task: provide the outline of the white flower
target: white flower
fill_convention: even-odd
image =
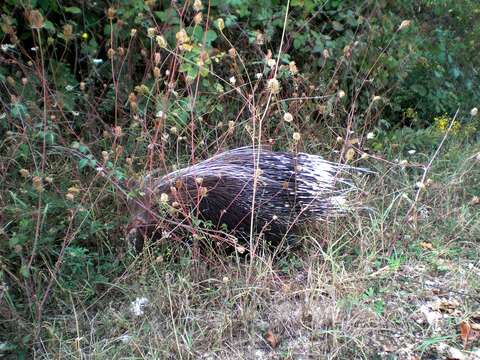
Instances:
[[[414,155],[416,152],[416,150],[412,149],[413,150],[409,150],[408,153],[410,155]]]
[[[130,307],[130,311],[133,315],[138,316],[140,316],[144,314],[144,310],[147,305],[149,304],[149,300],[145,297],[140,297],[142,298],[137,298],[131,303]]]
[[[286,112],[283,117],[283,120],[288,123],[289,123],[293,121],[293,117],[291,113],[287,112]]]
[[[374,132],[369,132],[366,137],[369,141],[370,140],[374,138],[375,138],[375,136]]]
[[[66,91],[71,91],[75,88],[71,85],[66,85],[65,88]]]
[[[346,93],[342,90],[340,90],[337,95],[340,100],[342,98],[345,97]]]
[[[258,79],[261,79],[263,76],[263,74],[261,73],[256,73],[255,77]]]
[[[233,75],[229,80],[230,84],[235,85],[236,83],[236,79]]]
[[[301,134],[297,132],[294,132],[293,135],[293,140],[296,141],[296,142],[300,140],[301,136]]]
[[[477,116],[478,112],[478,108],[476,107],[475,107],[471,109],[470,114],[473,118],[474,117]]]
[[[98,58],[94,58],[93,60],[92,58],[92,62],[96,65],[103,63],[103,60]]]

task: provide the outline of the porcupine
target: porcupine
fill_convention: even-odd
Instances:
[[[128,239],[133,242],[137,250],[142,249],[145,236],[150,236],[157,231],[155,227],[158,222],[154,204],[162,203],[168,207],[175,208],[181,213],[187,211],[210,223],[213,229],[225,229],[225,225],[229,232],[244,238],[250,235],[252,220],[252,205],[254,205],[253,224],[255,233],[264,235],[270,243],[276,244],[300,224],[325,218],[345,211],[345,197],[348,192],[355,190],[355,186],[343,177],[356,168],[327,161],[320,156],[301,153],[274,152],[263,148],[255,149],[250,146],[238,148],[220,153],[206,160],[147,182],[143,198],[136,199],[136,204],[132,221],[128,228]]]

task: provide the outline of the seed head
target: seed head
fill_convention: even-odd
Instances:
[[[27,178],[29,175],[30,174],[28,170],[23,168],[19,170],[20,175],[24,178]]]
[[[156,41],[159,47],[162,48],[166,48],[167,46],[167,42],[164,36],[162,35],[157,35],[156,37]]]
[[[273,94],[278,94],[280,91],[280,85],[279,81],[275,78],[272,78],[267,81],[267,89]]]
[[[32,29],[39,29],[43,28],[44,24],[44,19],[42,14],[37,10],[30,10],[27,14],[27,19]]]
[[[216,20],[216,24],[217,28],[221,31],[225,28],[225,24],[223,19],[221,18],[220,18]]]
[[[71,24],[65,24],[63,27],[63,33],[65,40],[65,41],[69,41],[73,33],[73,28]]]
[[[150,38],[154,38],[156,34],[156,29],[152,27],[150,28],[148,28],[147,31],[147,36]]]
[[[296,75],[298,73],[298,69],[296,65],[295,61],[291,61],[289,64],[289,68],[290,72],[292,75]]]
[[[273,69],[276,65],[276,60],[272,58],[271,58],[267,60],[267,64],[269,67]]]
[[[291,113],[287,112],[286,112],[283,117],[283,120],[288,123],[291,123],[293,120],[293,115]]]
[[[197,12],[201,11],[203,9],[203,5],[201,1],[202,0],[195,0],[193,6],[194,10]]]
[[[195,24],[198,25],[202,23],[203,18],[203,14],[200,12],[198,12],[194,17],[193,19]]]
[[[107,11],[107,16],[109,20],[113,20],[113,19],[115,16],[116,11],[113,7],[109,7]]]
[[[168,203],[169,198],[168,194],[164,193],[163,192],[160,196],[160,201],[163,205],[164,204]]]
[[[35,191],[39,193],[43,191],[43,185],[42,178],[38,176],[36,176],[32,178],[32,184],[35,190]]]
[[[157,51],[154,55],[154,62],[157,66],[160,63],[161,59],[161,54],[158,52]]]

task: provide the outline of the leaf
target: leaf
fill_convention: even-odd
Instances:
[[[347,161],[352,161],[354,158],[355,154],[355,150],[353,148],[349,148],[346,152],[345,157]]]
[[[48,30],[48,31],[55,32],[55,27],[53,23],[51,21],[47,20],[44,23],[44,28]]]
[[[20,270],[20,274],[25,278],[29,278],[30,275],[27,265],[25,265],[25,264],[21,266]]]
[[[278,343],[278,337],[275,335],[274,334],[271,329],[269,329],[266,334],[265,337],[265,339],[268,343],[273,349],[277,347]]]
[[[427,242],[421,242],[420,245],[424,250],[433,250],[433,245],[431,243]]]
[[[80,8],[76,7],[68,7],[64,8],[64,9],[66,13],[67,12],[73,14],[81,14],[82,12]]]
[[[79,169],[82,169],[88,165],[89,159],[85,158],[84,158],[80,160],[79,163]]]
[[[465,348],[469,339],[470,331],[471,331],[471,327],[469,323],[465,321],[462,321],[460,324],[460,338],[462,339],[463,343],[463,347]]]
[[[19,102],[15,102],[12,107],[11,110],[11,114],[14,118],[19,119],[20,119],[24,118],[27,114],[27,108],[23,104]]]
[[[332,24],[333,29],[338,32],[344,30],[344,26],[339,22],[335,21],[333,21]]]

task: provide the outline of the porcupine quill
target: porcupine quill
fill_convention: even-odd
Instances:
[[[254,204],[253,224],[255,233],[262,235],[273,244],[277,243],[289,232],[294,231],[297,226],[306,222],[312,222],[343,213],[348,207],[346,196],[357,188],[345,176],[358,169],[347,165],[328,162],[319,156],[302,153],[275,152],[261,148],[258,153],[251,147],[242,147],[220,153],[208,159],[191,166],[172,172],[157,179],[152,179],[145,187],[145,196],[136,199],[136,205],[132,211],[133,217],[128,229],[127,239],[132,242],[137,250],[142,250],[145,237],[151,236],[158,231],[157,225],[160,219],[156,215],[155,207],[160,203],[175,210],[185,218],[186,212],[210,223],[213,229],[225,229],[239,237],[247,238],[250,233],[252,220],[252,204]]]

